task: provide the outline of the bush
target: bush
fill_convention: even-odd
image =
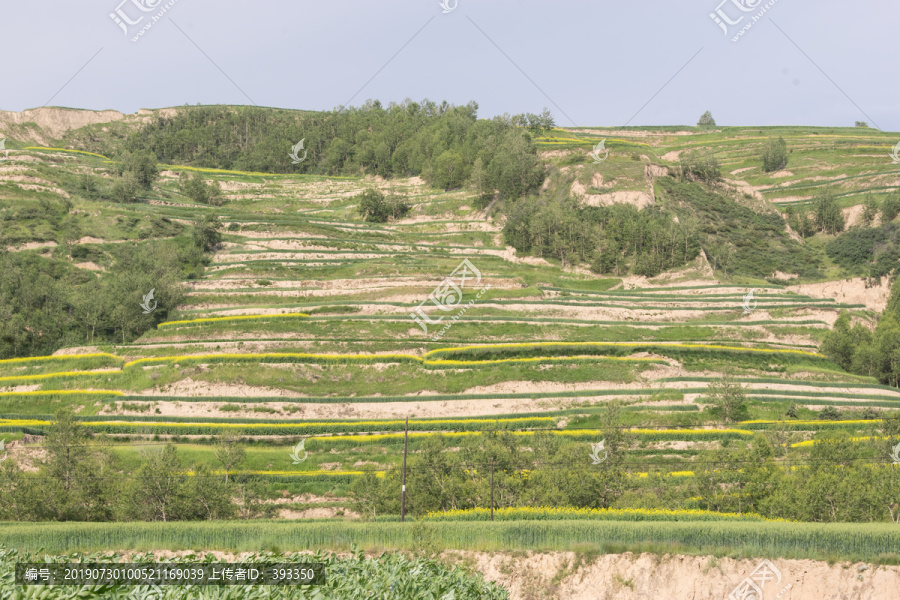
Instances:
[[[114,201],[122,203],[129,203],[138,202],[137,194],[139,187],[137,180],[132,174],[128,173],[116,179],[111,188],[111,196]]]
[[[204,252],[209,252],[214,250],[221,241],[222,237],[219,231],[221,224],[215,216],[211,215],[207,215],[195,221],[192,236],[194,244]]]
[[[403,218],[409,212],[411,207],[403,198],[396,196],[387,197],[377,189],[371,188],[352,198],[358,202],[357,211],[368,222],[384,223],[391,219]]]
[[[845,228],[845,220],[841,209],[838,205],[833,193],[830,189],[825,189],[816,196],[813,201],[813,212],[816,229],[824,233],[835,234],[840,233]]]
[[[827,406],[819,413],[818,418],[820,420],[840,420],[840,414],[837,409],[832,406]]]
[[[883,201],[881,209],[882,219],[882,223],[888,223],[894,220],[900,212],[900,196],[894,195],[895,196],[890,196]]]
[[[721,172],[719,164],[712,152],[708,151],[702,153],[696,150],[690,150],[682,155],[680,165],[682,179],[689,180],[698,180],[706,182],[713,182],[721,179]]]
[[[787,166],[788,161],[786,144],[783,138],[780,137],[776,140],[771,139],[764,145],[761,157],[763,165],[764,172],[772,172],[780,170]]]
[[[196,202],[217,206],[221,206],[225,202],[218,181],[207,183],[200,172],[195,172],[189,175],[183,171],[180,177],[180,185],[182,193]]]
[[[159,175],[156,156],[149,152],[145,151],[138,151],[140,152],[129,153],[123,156],[121,160],[116,164],[116,169],[120,175],[124,175],[131,174],[139,186],[146,189],[150,189]]]

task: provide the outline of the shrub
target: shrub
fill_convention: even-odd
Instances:
[[[888,197],[883,201],[881,209],[882,219],[882,223],[888,223],[894,220],[900,212],[900,195],[894,195]]]
[[[122,203],[132,203],[137,201],[137,194],[139,187],[137,180],[132,174],[127,173],[116,179],[111,188],[111,196],[114,201]]]
[[[195,172],[190,175],[183,171],[180,177],[180,185],[182,193],[196,202],[217,206],[221,206],[226,201],[223,197],[219,183],[215,181],[207,183],[200,172]]]
[[[371,188],[352,198],[358,202],[357,211],[365,221],[383,223],[391,219],[401,218],[407,214],[411,207],[403,198],[396,196],[387,197],[377,189]]]
[[[840,233],[844,229],[845,221],[843,214],[832,191],[826,188],[815,197],[813,203],[814,208],[813,212],[815,224],[817,229],[822,232],[832,234]]]
[[[706,182],[713,182],[721,179],[721,172],[719,163],[712,152],[708,151],[702,152],[695,150],[690,150],[682,155],[680,162],[681,175],[682,179],[691,180],[698,180]]]
[[[208,214],[203,217],[195,221],[192,236],[193,241],[196,246],[205,252],[209,252],[215,249],[221,241],[222,237],[219,231],[221,224],[214,215]]]
[[[149,189],[158,177],[159,173],[157,165],[157,159],[155,155],[146,151],[140,151],[126,154],[122,158],[116,165],[117,172],[121,175],[132,175],[137,184],[142,188]]]
[[[786,144],[783,138],[779,137],[777,140],[769,139],[764,146],[761,157],[763,165],[764,172],[772,172],[780,170],[786,167],[788,161]]]

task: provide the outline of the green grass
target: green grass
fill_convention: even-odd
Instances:
[[[895,556],[900,545],[900,530],[879,524],[845,524],[706,522],[528,521],[520,522],[436,523],[431,526],[432,537],[439,548],[484,551],[570,551],[580,544],[594,544],[601,550],[616,552],[652,550],[683,554],[749,557],[802,558],[875,561],[884,556]],[[24,551],[69,552],[87,552],[110,549],[143,551],[199,549],[230,551],[251,551],[274,547],[287,551],[318,549],[349,550],[353,545],[363,549],[385,548],[412,550],[416,549],[415,523],[347,523],[343,522],[297,523],[252,521],[248,522],[148,523],[52,523],[40,524],[0,523],[0,535],[6,544]]]

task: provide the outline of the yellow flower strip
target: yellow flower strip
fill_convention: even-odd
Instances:
[[[205,323],[229,321],[248,320],[263,319],[276,317],[285,318],[293,318],[300,317],[307,318],[311,315],[304,313],[283,313],[279,314],[259,315],[239,315],[222,317],[206,318],[201,318],[189,320],[171,321],[158,324],[157,329],[163,329],[177,325],[196,323]]]
[[[797,443],[791,444],[790,448],[796,448],[811,447],[821,440],[807,440]],[[876,440],[889,439],[889,438],[878,436],[865,436],[861,437],[853,437],[849,438],[850,441],[855,442],[863,441]]]
[[[103,155],[98,154],[89,152],[69,149],[62,148],[44,147],[34,147],[30,146],[23,149],[30,150],[41,150],[60,151],[74,153],[84,154],[99,157],[104,159],[109,160],[109,158]]]
[[[694,477],[695,475],[693,471],[672,471],[674,472],[663,473],[663,476],[670,477]],[[645,472],[641,472],[637,473],[630,473],[629,476],[640,478],[645,478],[649,477],[649,473]]]
[[[535,342],[533,343],[521,343],[493,344],[480,346],[476,345],[452,348],[443,348],[430,351],[424,355],[425,357],[437,353],[447,353],[482,349],[505,348],[537,348],[560,347],[604,347],[655,346],[694,349],[705,349],[792,354],[797,354],[825,358],[823,354],[793,349],[777,349],[755,348],[735,346],[727,346],[711,344],[688,344],[677,342],[651,342],[647,343],[639,342]]]

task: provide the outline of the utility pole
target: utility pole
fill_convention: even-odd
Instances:
[[[405,521],[405,514],[406,474],[408,439],[408,416],[406,422],[404,440],[404,446],[403,465],[402,478],[401,501],[401,522]]]
[[[491,521],[495,520],[494,519],[494,460],[492,456],[491,461],[490,471],[491,491]]]

